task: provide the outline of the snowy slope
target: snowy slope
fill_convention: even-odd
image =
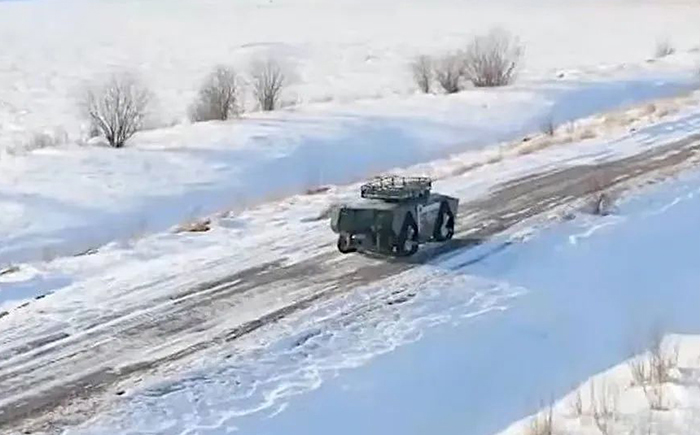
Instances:
[[[539,231],[518,231],[471,250],[462,250],[384,281],[363,285],[347,296],[319,304],[303,314],[279,321],[278,325],[241,344],[233,354],[225,348],[187,376],[127,394],[120,407],[66,434],[150,433],[176,434],[199,433],[313,434],[454,433],[491,434],[537,410],[541,403],[562,395],[594,374],[622,362],[653,327],[662,325],[665,330],[699,333],[700,323],[697,312],[700,294],[696,292],[700,179],[696,172],[620,204],[616,214],[604,217],[585,216]]]
[[[536,433],[535,428],[551,427],[554,432],[581,435],[605,433],[621,433],[645,435],[694,435],[700,432],[700,335],[669,335],[660,340],[651,335],[645,338],[651,348],[585,381],[573,391],[554,404],[549,405],[538,414],[514,424],[501,435],[528,435]],[[657,375],[663,375],[663,379],[657,379]]]

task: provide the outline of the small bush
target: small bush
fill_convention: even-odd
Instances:
[[[451,94],[459,92],[463,89],[464,63],[461,54],[457,53],[452,53],[444,56],[437,61],[434,68],[435,77],[437,81],[446,93]]]
[[[660,39],[662,40],[657,40],[655,48],[654,55],[657,58],[661,58],[666,57],[675,53],[675,48],[669,40],[665,39]]]
[[[422,55],[415,59],[411,66],[414,80],[420,91],[427,94],[431,92],[432,88],[434,72],[433,60],[430,56]]]
[[[117,148],[123,147],[126,141],[141,129],[151,95],[147,88],[142,85],[135,75],[128,73],[114,75],[103,84],[87,89],[83,97],[82,106],[90,122],[105,138],[112,147]]]
[[[253,63],[251,70],[253,93],[258,104],[261,110],[266,111],[273,111],[278,109],[282,91],[287,80],[283,70],[279,63],[275,60],[270,58],[266,60]]]
[[[217,66],[207,77],[200,88],[197,99],[190,109],[190,119],[194,122],[217,120],[225,121],[231,117],[239,114],[239,89],[237,76],[233,68],[226,66]]]
[[[495,29],[486,34],[475,37],[464,52],[464,70],[465,78],[469,80],[477,87],[492,87],[508,85],[514,80],[522,55],[523,50],[517,39],[505,31],[499,29]]]

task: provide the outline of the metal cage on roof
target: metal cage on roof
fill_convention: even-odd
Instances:
[[[432,180],[427,177],[382,176],[375,178],[361,186],[361,197],[371,199],[376,199],[388,201],[397,201],[415,199],[426,197],[430,194],[432,184]]]

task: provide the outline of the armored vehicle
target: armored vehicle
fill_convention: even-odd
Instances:
[[[383,176],[373,179],[362,185],[360,191],[361,199],[352,204],[345,204],[334,208],[331,213],[331,229],[339,235],[337,245],[340,252],[345,253],[360,251],[370,251],[397,256],[410,256],[416,253],[421,243],[432,241],[442,242],[453,238],[458,205],[458,198],[431,192],[432,182],[430,178],[418,177]]]

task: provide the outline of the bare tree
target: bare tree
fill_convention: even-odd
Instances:
[[[414,80],[420,91],[427,94],[432,91],[433,78],[434,74],[433,59],[429,56],[425,55],[421,55],[414,60],[411,66]]]
[[[517,69],[522,56],[523,50],[517,39],[504,30],[495,29],[486,34],[475,37],[468,46],[464,54],[464,69],[465,77],[477,87],[491,87],[508,85],[514,80]]]
[[[464,63],[460,53],[452,53],[446,55],[439,59],[435,66],[434,71],[436,79],[446,93],[450,94],[460,92],[463,88],[462,84],[464,72]]]
[[[231,117],[238,114],[240,109],[238,78],[233,68],[228,66],[221,65],[216,67],[212,70],[204,81],[199,91],[197,99],[190,109],[190,119],[194,122],[217,120],[225,121]]]
[[[84,94],[83,107],[92,125],[104,135],[110,146],[117,148],[123,147],[126,141],[141,129],[151,95],[147,88],[131,73],[114,74],[102,85],[89,88]]]
[[[251,70],[252,79],[253,93],[262,111],[272,111],[278,108],[282,90],[286,84],[286,77],[282,68],[276,60],[270,58],[266,60],[253,63]]]

